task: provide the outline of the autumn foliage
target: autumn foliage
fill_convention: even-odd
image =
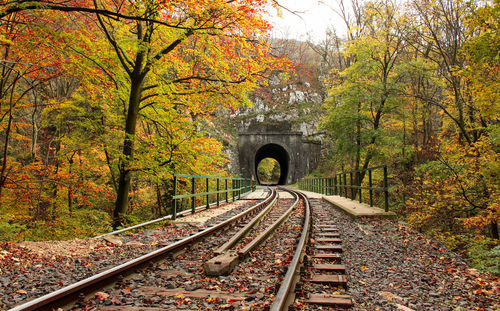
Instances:
[[[37,239],[92,235],[109,229],[112,217],[115,227],[131,220],[163,215],[169,211],[168,198],[172,190],[171,179],[174,172],[215,175],[225,174],[226,161],[222,144],[209,134],[216,130],[215,115],[249,104],[248,95],[257,85],[266,83],[266,73],[284,68],[287,62],[270,54],[271,47],[266,41],[270,27],[264,17],[272,1],[136,1],[126,2],[81,0],[77,1],[30,1],[26,3],[3,1],[0,13],[0,63],[0,205],[0,234],[6,239],[29,238]]]
[[[338,169],[361,169],[369,166],[389,164],[392,208],[401,215],[416,229],[431,234],[449,247],[469,255],[471,259],[488,262],[487,270],[500,273],[493,260],[500,249],[498,245],[498,223],[500,219],[499,95],[498,91],[499,47],[498,27],[500,20],[498,1],[480,3],[457,0],[436,0],[432,1],[411,1],[405,10],[392,2],[369,1],[357,6],[356,19],[343,17],[351,30],[344,41],[336,37],[339,65],[333,67],[328,78],[330,97],[324,105],[328,112],[323,119],[322,127],[329,135],[331,150],[329,162]]]

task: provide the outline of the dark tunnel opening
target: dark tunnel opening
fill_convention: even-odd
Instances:
[[[285,185],[286,183],[289,172],[289,166],[290,158],[288,152],[281,146],[277,144],[268,144],[261,147],[257,152],[255,156],[255,162],[254,167],[255,175],[259,184],[261,183],[259,179],[257,169],[258,165],[263,159],[268,158],[273,158],[279,163],[280,167],[280,177],[277,185]]]

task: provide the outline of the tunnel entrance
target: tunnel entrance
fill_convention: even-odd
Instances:
[[[255,156],[255,162],[254,166],[255,170],[255,175],[257,178],[260,185],[261,181],[259,179],[258,166],[261,161],[267,158],[271,158],[276,160],[279,164],[280,174],[278,182],[278,185],[285,185],[286,183],[289,172],[289,166],[290,158],[288,153],[281,145],[271,143],[263,146],[259,148]]]
[[[280,177],[281,172],[279,162],[273,158],[268,157],[260,161],[257,166],[257,178],[261,185],[274,185],[278,184]]]

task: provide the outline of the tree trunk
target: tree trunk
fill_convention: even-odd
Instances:
[[[498,240],[499,239],[499,235],[498,222],[494,221],[490,224],[491,232],[492,239],[493,238]]]
[[[0,173],[0,199],[2,195],[3,186],[4,187],[7,176],[6,177],[7,160],[9,141],[11,128],[12,120],[13,120],[12,113],[12,103],[10,106],[8,123],[7,128],[5,134],[5,138],[3,154],[3,158],[2,165]]]
[[[131,175],[132,173],[129,168],[130,163],[133,161],[134,151],[134,142],[138,112],[144,78],[146,73],[138,73],[142,66],[142,59],[137,59],[136,66],[137,71],[134,71],[131,75],[131,86],[128,109],[126,119],[125,130],[125,134],[123,146],[122,158],[119,165],[119,176],[117,193],[117,197],[113,214],[113,226],[115,229],[122,224],[123,216],[127,212],[128,206],[128,197],[131,181]]]

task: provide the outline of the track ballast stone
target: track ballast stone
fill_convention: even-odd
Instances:
[[[52,241],[23,243],[0,243],[0,310],[5,310],[86,278],[129,260],[133,259],[195,233],[202,227],[213,225],[233,216],[255,204],[258,200],[249,200],[222,214],[208,220],[203,224],[192,225],[188,223],[178,223],[166,222],[163,227],[154,229],[144,229],[136,233],[126,233],[118,236],[121,245],[111,243],[103,239],[87,239],[73,240],[68,242],[69,247],[63,252],[53,248]],[[86,252],[82,252],[78,244],[91,248]],[[57,245],[62,246],[66,241],[56,241]]]
[[[331,207],[332,219],[340,230],[344,247],[343,262],[347,267],[349,287],[347,293],[351,295],[355,302],[354,310],[430,310],[434,311],[441,310],[459,311],[466,310],[500,310],[500,298],[498,278],[487,274],[480,273],[466,264],[460,256],[447,250],[440,243],[413,230],[401,222],[384,218],[354,219],[342,212]]]

